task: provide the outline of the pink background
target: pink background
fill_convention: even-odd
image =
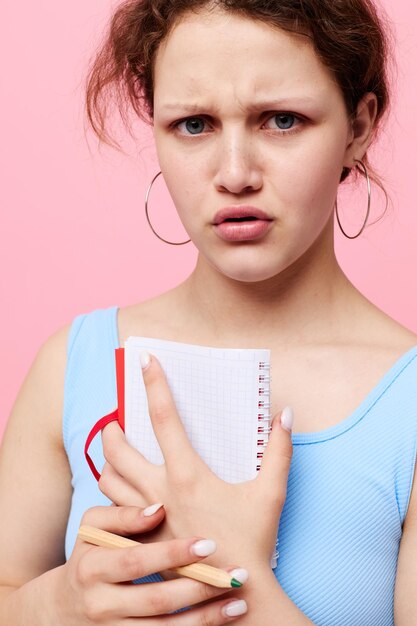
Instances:
[[[64,4],[49,0],[22,5],[12,0],[3,0],[0,12],[0,57],[3,92],[1,103],[1,175],[0,290],[2,301],[0,312],[0,436],[20,386],[41,344],[56,330],[72,321],[77,314],[98,308],[138,302],[175,285],[190,273],[196,254],[193,244],[181,247],[167,246],[154,237],[146,224],[143,201],[147,185],[158,170],[149,129],[139,126],[140,137],[136,147],[129,143],[130,157],[104,149],[100,154],[93,138],[87,147],[83,125],[83,79],[89,57],[115,3],[108,0],[75,0]],[[397,320],[417,332],[417,307],[415,270],[417,266],[417,212],[415,208],[415,150],[417,135],[415,104],[417,100],[417,39],[414,26],[417,11],[408,0],[386,0],[384,4],[395,25],[399,69],[391,117],[373,157],[393,201],[389,213],[359,239],[351,242],[337,234],[337,253],[342,266],[355,285],[371,300]],[[168,239],[183,240],[186,236],[160,178],[151,204],[156,228]],[[349,226],[353,233],[366,208],[365,185],[350,198],[340,196],[340,210],[352,211],[358,220]],[[381,196],[375,196],[373,219],[378,216],[384,206]]]

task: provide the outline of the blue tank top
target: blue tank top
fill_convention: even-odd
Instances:
[[[384,376],[352,414],[337,425],[318,432],[292,434],[294,447],[286,500],[279,526],[279,560],[274,572],[283,589],[300,610],[318,626],[394,626],[393,605],[398,552],[413,479],[417,445],[417,345],[401,357]],[[64,401],[63,438],[72,473],[73,495],[66,536],[66,557],[70,557],[82,515],[89,507],[111,503],[100,491],[84,457],[84,443],[93,423],[117,407],[114,350],[118,347],[117,306],[80,315],[73,321],[68,342]],[[99,471],[104,464],[100,436],[92,443],[91,454]],[[143,580],[161,580],[155,576]]]

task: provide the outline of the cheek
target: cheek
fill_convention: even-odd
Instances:
[[[185,226],[192,225],[193,218],[198,219],[200,213],[196,209],[201,208],[202,198],[207,195],[208,183],[204,178],[204,174],[201,169],[194,163],[176,158],[165,164],[160,161],[161,170],[164,172],[164,179],[169,192],[179,215]]]
[[[156,151],[160,168],[166,185],[176,207],[181,207],[184,199],[192,195],[192,184],[198,175],[196,171],[196,167],[192,168],[192,161],[177,148],[171,137],[162,132],[155,132]]]
[[[288,157],[277,170],[277,176],[274,181],[275,194],[286,214],[294,216],[297,220],[302,218],[307,221],[326,221],[332,212],[343,167],[343,160],[344,154],[342,142],[336,142],[334,138],[332,142],[326,142],[324,137],[317,137],[316,140],[307,145],[301,150]]]

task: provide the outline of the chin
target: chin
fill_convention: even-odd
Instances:
[[[268,280],[278,275],[285,268],[270,267],[266,267],[260,264],[255,267],[253,264],[246,266],[241,265],[235,268],[230,267],[222,267],[216,266],[217,271],[218,271],[229,279],[245,283],[260,283]]]
[[[221,275],[231,280],[247,283],[261,283],[272,279],[278,276],[291,266],[296,258],[297,250],[288,250],[284,244],[273,241],[267,245],[257,246],[233,247],[225,250],[199,249],[201,262],[206,263]]]

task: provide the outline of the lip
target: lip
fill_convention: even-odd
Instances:
[[[241,222],[230,222],[224,221],[219,224],[213,226],[217,235],[222,239],[229,242],[247,242],[261,239],[268,233],[272,226],[273,220],[256,219],[256,220]]]
[[[213,225],[218,225],[222,223],[228,219],[232,219],[250,217],[254,217],[260,220],[268,221],[272,221],[272,218],[259,208],[253,206],[247,205],[235,205],[231,206],[225,207],[218,211],[215,216],[213,221]]]

